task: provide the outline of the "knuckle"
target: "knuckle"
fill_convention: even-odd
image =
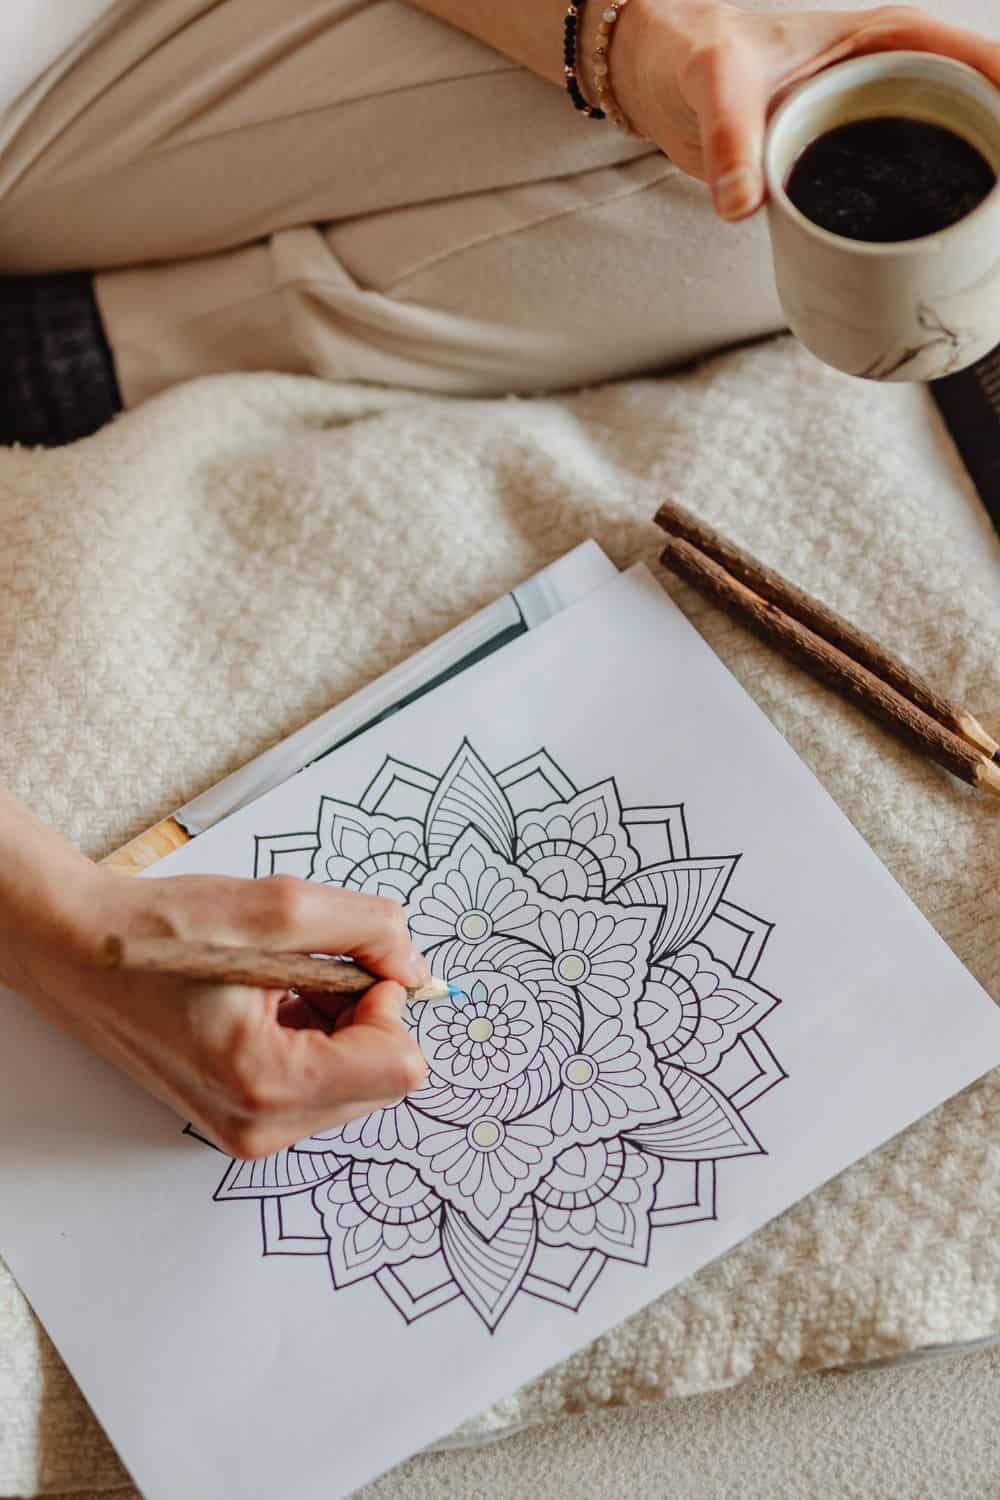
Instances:
[[[373,937],[365,946],[372,955],[383,954],[403,943],[409,944],[409,928],[404,908],[391,897],[372,896],[370,909],[373,925]]]
[[[255,1118],[265,1118],[276,1112],[281,1106],[282,1098],[261,1080],[252,1076],[245,1076],[241,1082],[239,1104]]]
[[[872,28],[890,33],[911,28],[916,23],[926,20],[927,12],[916,4],[891,4],[878,7],[871,13],[868,30]]]
[[[687,78],[696,80],[708,91],[720,91],[724,79],[727,74],[732,53],[732,44],[710,35],[693,47],[688,56],[684,71]]]
[[[240,1110],[252,1116],[257,1116],[266,1112],[266,1104],[264,1098],[264,1092],[258,1080],[238,1066],[234,1066],[229,1072],[226,1080],[228,1093],[232,1104]]]
[[[280,1149],[281,1141],[274,1131],[254,1121],[235,1118],[226,1122],[218,1133],[219,1141],[225,1151],[241,1160],[258,1160],[268,1157]]]
[[[287,1102],[283,1091],[261,1069],[257,1060],[237,1046],[227,1057],[223,1066],[221,1081],[232,1106],[241,1115],[246,1115],[251,1121],[259,1122],[281,1109]]]
[[[260,914],[265,930],[280,930],[295,924],[301,912],[303,901],[302,882],[294,876],[280,874],[267,877],[258,883],[261,893],[261,909]]]
[[[714,41],[702,41],[693,47],[689,53],[684,66],[684,75],[686,79],[708,81],[718,69],[718,49]]]
[[[377,908],[379,919],[387,926],[395,932],[404,932],[409,931],[404,909],[399,902],[390,897],[384,896],[379,896],[373,899],[378,903]]]
[[[418,1089],[424,1084],[427,1076],[427,1066],[426,1061],[419,1047],[412,1038],[408,1038],[398,1050],[387,1070],[387,1082],[390,1092],[394,1095],[405,1095]]]
[[[721,121],[714,124],[707,134],[705,144],[715,158],[725,158],[735,152],[740,140],[739,133],[730,121]]]

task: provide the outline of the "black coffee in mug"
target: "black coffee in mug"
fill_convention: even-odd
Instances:
[[[883,243],[912,240],[939,232],[970,214],[997,184],[997,175],[983,155],[960,135],[940,125],[899,115],[859,119],[823,134],[803,151],[789,173],[785,186],[788,197],[798,210],[821,228],[847,239]]]

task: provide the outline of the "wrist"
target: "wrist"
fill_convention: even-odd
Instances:
[[[613,89],[623,113],[638,132],[656,142],[660,132],[665,94],[671,91],[671,82],[680,79],[693,52],[714,34],[720,14],[733,8],[722,0],[630,0],[615,26],[614,44],[608,58]],[[605,7],[597,0],[590,22],[594,30],[588,33],[588,61],[594,50],[593,43]],[[592,90],[592,80],[588,72],[588,88]]]
[[[0,982],[33,998],[42,974],[63,963],[70,966],[95,962],[100,948],[92,917],[109,876],[6,794],[0,791]]]

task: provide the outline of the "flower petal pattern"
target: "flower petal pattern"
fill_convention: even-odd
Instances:
[[[426,942],[435,943],[456,939],[469,943],[484,942],[493,936],[519,932],[530,926],[539,915],[537,886],[516,867],[497,855],[477,828],[468,828],[418,886],[410,892],[411,931]]]
[[[537,921],[543,945],[552,956],[553,978],[574,988],[580,996],[607,1017],[634,1011],[647,979],[653,944],[660,924],[661,912],[655,908],[633,908],[625,916],[612,907],[567,898],[555,907],[544,910]]]
[[[423,829],[416,821],[369,814],[356,807],[325,796],[321,801],[318,828],[319,844],[313,857],[311,878],[370,894],[388,896],[404,902],[427,870],[423,849]]]
[[[442,1232],[442,1246],[445,1259],[458,1285],[492,1333],[521,1285],[530,1265],[537,1235],[533,1205],[529,1203],[512,1212],[488,1241],[458,1212],[450,1209],[446,1214]]]
[[[349,1173],[314,1191],[314,1202],[329,1240],[328,1256],[335,1285],[344,1286],[367,1277],[383,1267],[433,1255],[440,1246],[441,1203],[433,1193],[422,1185],[413,1169],[396,1164],[383,1166],[355,1163]]]
[[[661,961],[695,939],[713,915],[724,894],[738,859],[734,857],[683,859],[648,867],[618,885],[609,894],[609,899],[624,905],[658,906],[661,910],[661,923],[654,943],[655,955]]]
[[[507,1123],[485,1114],[469,1126],[444,1127],[426,1135],[418,1147],[423,1175],[433,1183],[440,1196],[460,1209],[483,1236],[490,1236],[534,1187],[549,1168],[558,1148],[550,1126],[542,1121],[528,1119]]]
[[[738,977],[702,943],[691,943],[671,958],[668,966],[653,966],[637,1014],[656,1055],[700,1074],[709,1074],[717,1068],[723,1056],[735,1046],[743,1032],[757,1026],[778,1004],[777,998],[747,979]]]
[[[550,1174],[537,1189],[539,1238],[544,1242],[587,1250],[599,1248],[613,1258],[644,1265],[648,1257],[651,1229],[650,1214],[664,1163],[631,1145],[615,1141],[615,1154],[604,1144],[584,1148],[575,1145],[558,1157]]]
[[[553,1134],[562,1139],[570,1138],[581,1144],[623,1135],[632,1127],[660,1118],[669,1107],[662,1098],[662,1087],[649,1044],[637,1026],[631,1028],[620,1018],[599,1018],[584,1032],[580,1052],[568,1060],[562,1070],[562,1087],[551,1105],[549,1117]]]
[[[436,865],[450,850],[465,831],[472,828],[480,832],[498,855],[508,859],[513,857],[515,837],[515,818],[505,793],[468,742],[464,741],[446,771],[428,809],[426,824],[426,847],[429,861]]]
[[[286,1149],[266,1158],[255,1160],[233,1159],[214,1196],[218,1199],[275,1197],[298,1193],[331,1179],[344,1169],[347,1162],[327,1149],[304,1151]]]
[[[628,1139],[645,1151],[674,1160],[717,1160],[740,1156],[762,1154],[763,1149],[735,1106],[709,1081],[669,1065],[664,1070],[664,1080],[678,1111],[673,1119],[643,1124],[629,1132]]]
[[[622,820],[622,809],[613,780],[578,793],[572,799],[521,815],[517,822],[518,863],[535,878],[543,894],[561,900],[568,896],[597,897],[639,870],[639,861]]]

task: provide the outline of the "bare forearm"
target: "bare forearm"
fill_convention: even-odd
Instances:
[[[523,0],[510,4],[487,4],[482,0],[406,0],[415,8],[432,15],[477,38],[541,76],[561,86],[564,82],[562,48],[563,26],[569,0]],[[648,8],[680,17],[681,12],[724,10],[732,7],[703,0],[656,0],[656,4]],[[737,9],[750,12],[771,12],[796,9],[801,0],[737,0]],[[585,44],[596,31],[604,5],[598,0],[589,0],[582,18],[582,38]],[[826,8],[832,11],[850,9],[866,0],[826,0]],[[639,0],[632,0],[633,7],[640,9]]]
[[[920,50],[953,57],[978,69],[1000,85],[1000,49],[996,42],[940,21],[913,5],[872,5],[870,0],[825,0],[821,9],[799,9],[800,0],[631,0],[615,27],[608,61],[614,94],[628,121],[685,171],[708,182],[720,216],[733,220],[757,210],[765,196],[762,163],[764,135],[769,111],[789,86],[846,57],[886,50]],[[482,0],[410,0],[416,7],[476,37],[555,83],[563,83],[562,27],[567,0],[516,0],[510,4],[487,4]],[[580,78],[584,93],[595,96],[592,55],[604,5],[595,0],[585,6],[580,52],[583,63]]]
[[[96,867],[0,787],[0,983],[27,990],[33,955],[61,942],[73,946],[89,888],[96,880]]]
[[[429,13],[486,43],[541,76],[560,85],[563,81],[562,32],[568,0],[534,0],[506,5],[484,4],[482,0],[410,0],[414,7]]]

